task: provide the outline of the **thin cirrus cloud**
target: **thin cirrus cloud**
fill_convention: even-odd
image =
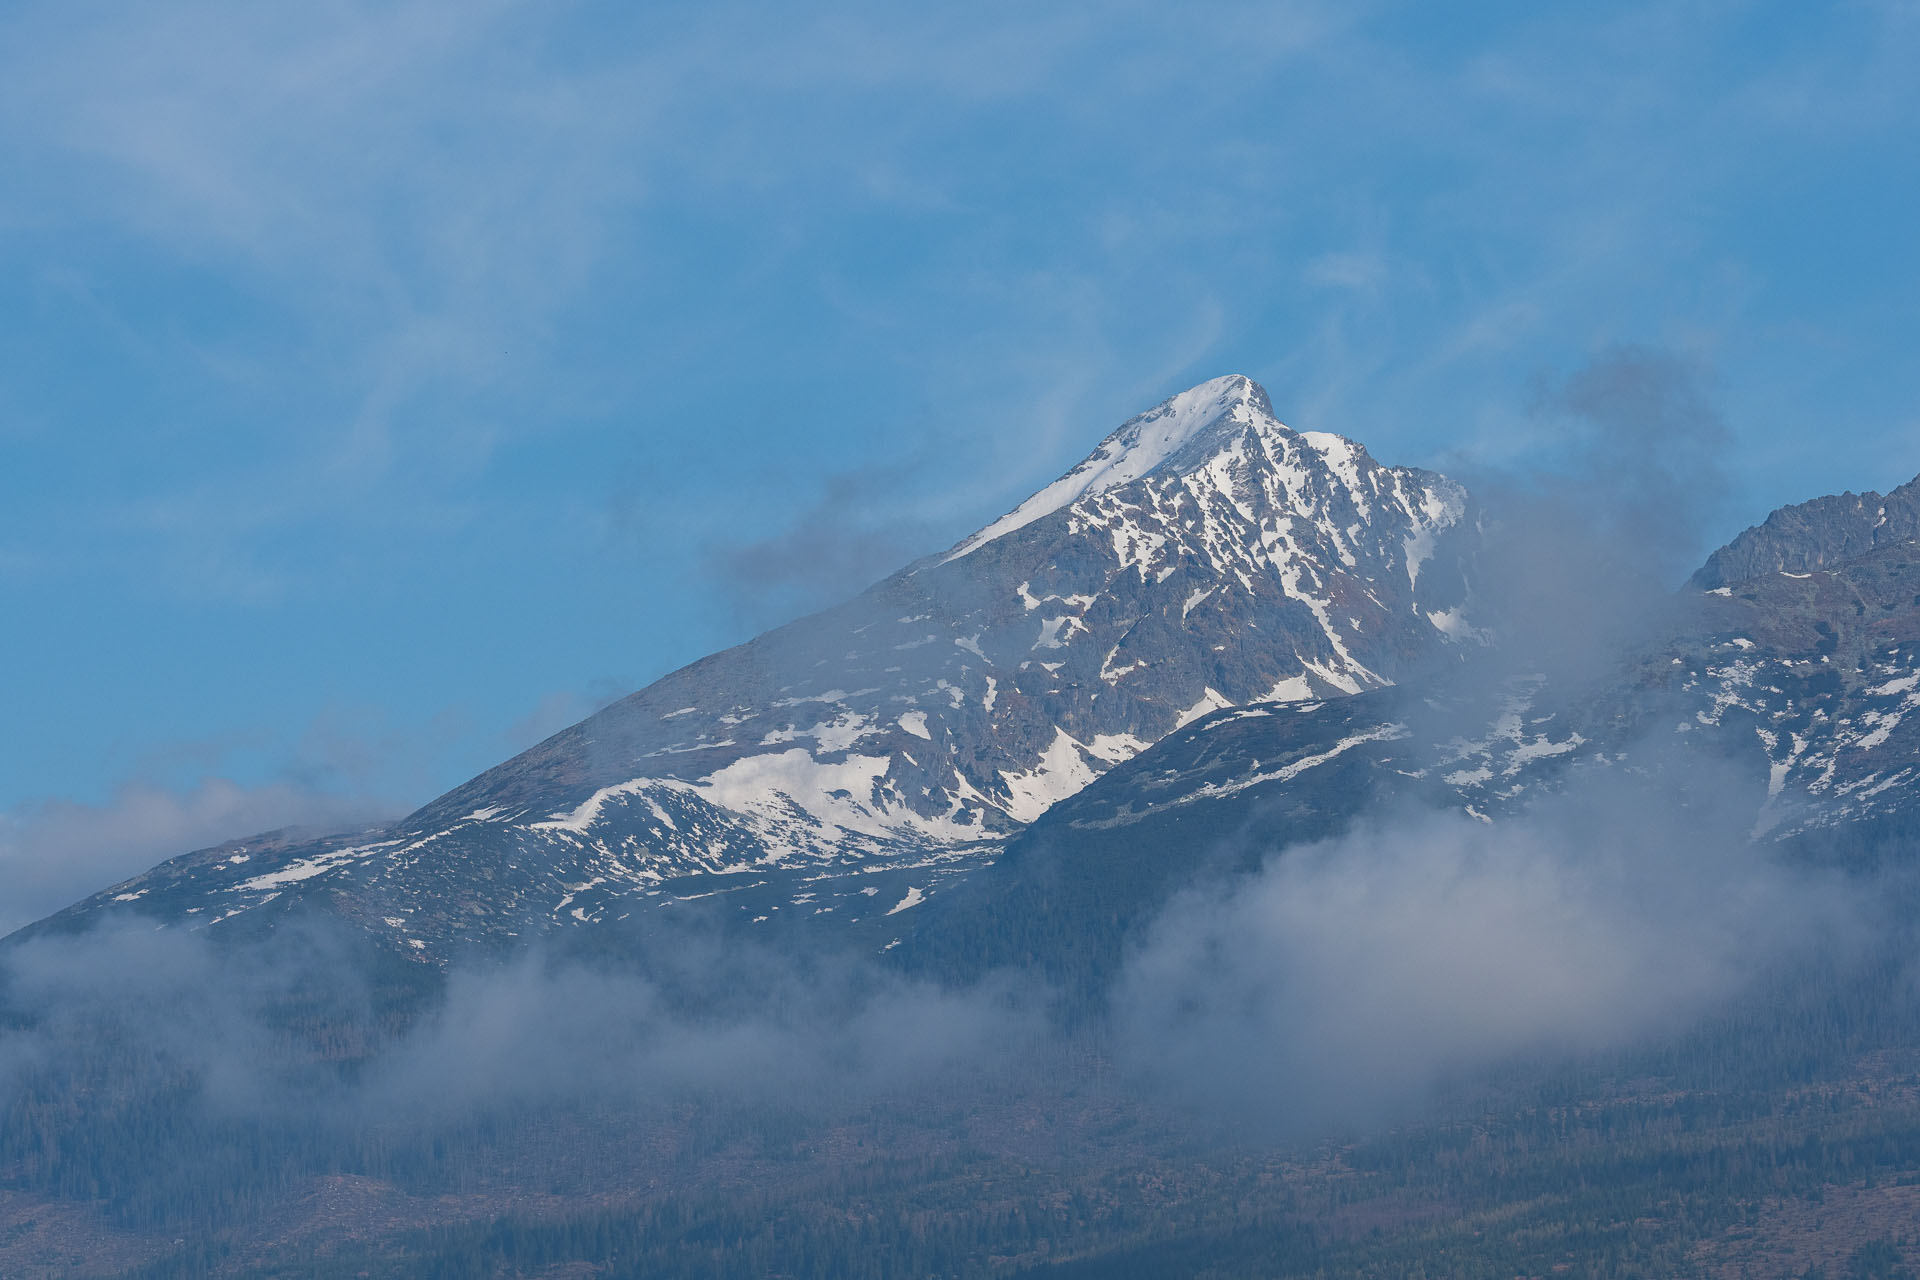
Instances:
[[[1328,211],[1290,228],[1272,202],[1318,201],[1314,178],[1375,224],[1416,152],[1446,156],[1457,176],[1425,201],[1438,233],[1473,222],[1508,239],[1492,272],[1432,320],[1441,339],[1415,343],[1467,363],[1535,342],[1577,295],[1636,259],[1646,274],[1690,244],[1661,234],[1676,201],[1738,170],[1752,147],[1724,148],[1727,135],[1783,110],[1757,86],[1838,87],[1763,61],[1723,103],[1684,84],[1686,29],[1707,17],[1526,24],[1482,33],[1488,47],[1461,52],[1392,38],[1391,7],[1338,20],[1311,6],[1227,10],[1179,29],[1119,7],[1043,15],[893,16],[857,6],[810,14],[673,11],[582,51],[609,12],[419,3],[388,9],[319,4],[289,15],[211,4],[107,24],[66,9],[23,9],[8,45],[36,55],[8,69],[9,150],[43,179],[8,204],[14,222],[83,220],[271,297],[277,320],[318,340],[315,368],[276,348],[253,377],[315,383],[324,411],[281,416],[263,471],[318,481],[332,503],[391,499],[462,453],[486,457],[503,436],[541,430],[536,404],[593,402],[586,380],[547,377],[574,311],[598,308],[607,281],[635,289],[635,305],[681,302],[653,265],[677,251],[665,222],[746,202],[765,210],[736,231],[771,256],[840,250],[819,234],[850,214],[913,223],[926,208],[955,210],[970,224],[957,243],[1012,251],[995,272],[1029,281],[986,305],[1011,334],[979,354],[1003,361],[1033,341],[1020,313],[1050,329],[1077,382],[1113,383],[1169,336],[1165,325],[1112,322],[1113,311],[1153,300],[1241,315],[1246,297],[1171,285],[1177,277],[1046,246],[996,245],[994,205],[1125,228],[1125,255],[1233,260],[1222,246],[1289,235],[1306,285],[1379,292],[1388,254],[1311,243]],[[1333,416],[1370,380],[1411,399],[1413,376],[1368,377],[1403,358],[1420,306],[1411,322],[1314,318],[1275,333],[1267,360],[1281,363],[1316,416]],[[985,397],[999,449],[1031,446],[1018,419],[1062,372],[1056,360]],[[1207,68],[1229,64],[1280,110],[1265,129],[1232,118]],[[1544,113],[1579,142],[1581,164],[1549,164],[1517,116]],[[204,484],[182,495],[223,540],[257,542],[259,522],[227,520]],[[1282,67],[1327,97],[1339,128],[1257,78]],[[911,273],[944,293],[968,287],[941,264],[937,232]],[[1078,142],[1108,166],[1100,179],[1049,174]],[[1856,129],[1891,91],[1877,72],[1849,94]],[[1399,226],[1389,234],[1413,240],[1410,289],[1439,280],[1430,246]],[[1004,176],[987,164],[1006,112],[1024,118]],[[1333,154],[1356,137],[1382,150],[1372,171]],[[1065,316],[1042,300],[1064,288],[1088,299]],[[966,379],[964,370],[930,368],[920,378],[934,388]],[[1594,42],[1613,58],[1597,69],[1569,56]],[[312,508],[294,498],[279,515],[312,530]],[[493,414],[446,411],[479,395],[499,401]],[[1646,136],[1654,117],[1684,121],[1662,141]],[[1064,437],[1034,476],[1071,459]],[[1189,133],[1206,140],[1186,159],[1169,151]],[[1045,273],[1018,260],[1039,250],[1057,259]]]

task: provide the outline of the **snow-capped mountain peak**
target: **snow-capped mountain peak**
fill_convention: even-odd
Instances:
[[[1197,442],[1213,439],[1262,421],[1275,422],[1266,391],[1243,374],[1215,378],[1175,395],[1149,411],[1132,418],[1103,440],[1085,460],[1005,515],[959,543],[939,563],[947,563],[1082,498],[1142,478]]]
[[[208,922],[320,896],[435,953],[464,937],[592,921],[631,910],[634,900],[725,877],[948,865],[975,856],[1165,735],[1217,709],[1260,701],[1328,698],[1392,683],[1457,628],[1472,528],[1465,493],[1441,475],[1381,465],[1348,439],[1281,426],[1257,383],[1233,375],[1201,384],[1124,423],[1074,469],[938,559],[912,564],[853,600],[686,667],[445,795],[390,829],[347,840],[258,848],[181,867]],[[151,901],[152,877],[109,893],[108,900]]]

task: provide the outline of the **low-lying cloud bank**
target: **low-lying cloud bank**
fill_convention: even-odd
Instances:
[[[1001,1078],[1024,1062],[1046,1036],[1042,1007],[1032,991],[1009,979],[957,991],[911,983],[868,969],[798,975],[767,954],[754,962],[761,993],[748,1008],[710,1016],[668,997],[647,979],[572,967],[553,970],[529,959],[492,973],[455,975],[443,1008],[366,1074],[362,1101],[378,1112],[452,1116],[499,1105],[599,1102],[633,1105],[698,1101],[779,1107],[807,1113],[928,1086]]]
[[[1345,837],[1288,851],[1244,881],[1188,891],[1169,906],[1132,958],[1114,1001],[1116,1023],[1129,1065],[1155,1090],[1287,1130],[1360,1122],[1413,1109],[1444,1084],[1524,1059],[1559,1061],[1678,1033],[1791,965],[1855,954],[1876,935],[1867,885],[1778,861],[1742,837],[1751,816],[1695,773],[1671,788],[1650,775],[1596,771],[1520,817],[1492,825],[1454,813],[1415,813],[1366,822]]]
[[[1555,1063],[1679,1033],[1788,967],[1861,952],[1885,936],[1867,883],[1777,861],[1744,838],[1744,808],[1718,799],[1737,792],[1698,771],[1594,769],[1522,816],[1495,824],[1430,810],[1374,818],[1339,839],[1277,853],[1255,874],[1183,891],[1144,934],[1112,990],[1108,1017],[1092,1031],[1140,1099],[1231,1117],[1264,1133],[1304,1133],[1407,1116],[1442,1087],[1523,1061]],[[429,1123],[530,1106],[736,1104],[814,1114],[914,1090],[972,1087],[1002,1093],[1035,1086],[1040,1064],[1068,1061],[1066,1035],[1047,1017],[1049,993],[1017,974],[958,990],[905,980],[876,962],[845,962],[735,949],[690,937],[669,981],[529,956],[496,967],[456,971],[405,1031],[381,1033],[374,988],[345,935],[298,931],[239,955],[191,934],[126,930],[33,940],[5,957],[5,1000],[28,1024],[0,1034],[0,1090],[61,1066],[64,1047],[97,1036],[137,1050],[147,1068],[191,1075],[221,1110],[307,1111],[327,1123]],[[339,1053],[300,1048],[285,1010],[366,1036]]]
[[[0,970],[0,1116],[18,1090],[96,1077],[129,1084],[192,1081],[211,1115],[255,1117],[286,1125],[419,1127],[554,1105],[653,1110],[697,1103],[819,1114],[923,1088],[1003,1082],[1029,1065],[1048,1039],[1043,994],[1010,976],[955,990],[905,980],[874,965],[820,964],[761,950],[720,956],[711,939],[688,937],[685,950],[717,961],[709,981],[648,976],[529,953],[499,965],[456,970],[394,1029],[391,980],[344,927],[297,927],[274,939],[222,945],[178,930],[123,926],[76,935],[35,937],[11,949]]]

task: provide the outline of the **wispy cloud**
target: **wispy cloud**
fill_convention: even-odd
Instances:
[[[1310,284],[1339,289],[1366,290],[1378,287],[1388,278],[1387,264],[1379,255],[1364,251],[1340,251],[1321,254],[1308,261],[1302,275]]]
[[[0,813],[0,879],[8,888],[0,904],[0,936],[143,871],[166,858],[242,836],[285,827],[344,829],[390,814],[364,798],[323,793],[284,779],[250,787],[222,777],[206,777],[181,790],[144,782],[127,782],[106,802],[95,804],[49,800]]]
[[[818,501],[776,534],[746,541],[717,543],[708,550],[706,569],[726,587],[725,596],[746,620],[767,626],[804,611],[838,602],[940,545],[938,527],[900,500],[907,483],[918,479],[922,484],[931,459],[923,458],[898,464],[866,467],[830,476]]]
[[[1780,83],[1828,84],[1848,63],[1846,46],[1719,69],[1754,92],[1706,99],[1678,71],[1712,14],[1649,7],[1486,30],[1477,45],[1444,53],[1393,39],[1393,9],[1227,5],[1206,23],[1172,23],[1123,7],[939,15],[851,5],[829,11],[667,10],[642,27],[617,11],[420,1],[381,9],[325,3],[283,13],[200,3],[102,23],[70,7],[21,7],[7,24],[4,150],[35,177],[0,204],[12,227],[84,227],[149,248],[268,303],[278,341],[194,342],[206,360],[305,388],[272,467],[340,512],[373,490],[392,498],[459,457],[484,459],[508,435],[537,431],[595,393],[585,379],[557,377],[573,327],[623,289],[636,307],[686,305],[669,259],[690,215],[782,258],[845,253],[832,224],[872,216],[922,242],[909,273],[940,293],[961,285],[941,256],[999,248],[1003,257],[970,267],[1004,293],[980,317],[1010,335],[997,361],[1067,335],[1101,383],[1119,381],[1168,335],[1123,311],[1153,311],[1185,273],[1260,247],[1279,256],[1205,302],[1225,323],[1172,377],[1215,372],[1210,360],[1280,376],[1287,404],[1350,433],[1413,437],[1400,414],[1459,368],[1503,376],[1585,297],[1605,340],[1644,332],[1646,312],[1620,295],[1623,262],[1634,290],[1689,244],[1674,212],[1717,199],[1761,144],[1723,145],[1733,133],[1805,127]],[[1261,274],[1276,270],[1330,293],[1372,292],[1395,321],[1296,299],[1291,329],[1247,332]],[[1046,202],[1041,175],[1078,148],[1098,158],[1106,177],[1059,189],[1094,197],[1084,208]],[[1883,70],[1864,75],[1845,98],[1871,104],[1833,127],[1869,130],[1886,119],[1896,81]],[[971,141],[1014,110],[1038,121],[997,174]],[[841,287],[910,325],[939,297],[886,291],[869,280]],[[176,492],[225,542],[258,540],[197,485]],[[1075,229],[1057,250],[1008,242],[1028,207]],[[1431,193],[1396,191],[1411,155],[1429,147],[1452,171]],[[1009,421],[1052,387],[1012,371],[993,407]],[[1365,250],[1312,244],[1358,221],[1382,242]],[[1251,86],[1269,123],[1221,114]],[[1379,163],[1341,154],[1354,136],[1370,140]],[[1316,127],[1321,109],[1346,122],[1336,133]],[[1284,65],[1298,91],[1262,79]],[[929,383],[957,381],[936,356]],[[295,500],[280,518],[311,521]]]
[[[324,833],[353,829],[396,818],[430,799],[445,776],[462,776],[527,748],[632,691],[623,681],[605,678],[540,696],[527,711],[491,730],[462,705],[447,706],[416,723],[368,706],[334,705],[293,732],[269,725],[212,739],[168,741],[141,749],[117,782],[98,797],[40,796],[0,809],[0,936],[176,856],[285,827]]]

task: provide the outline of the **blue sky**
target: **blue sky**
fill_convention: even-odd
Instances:
[[[19,0],[0,12],[0,875],[26,913],[206,841],[273,825],[403,810],[673,667],[831,599],[980,525],[1067,467],[1121,419],[1202,378],[1243,371],[1266,384],[1285,422],[1354,436],[1390,463],[1513,462],[1552,446],[1539,391],[1621,342],[1670,349],[1701,368],[1734,440],[1722,534],[1817,492],[1890,487],[1920,472],[1916,195],[1920,197],[1920,6],[1908,3],[994,5],[448,3],[122,6]]]

